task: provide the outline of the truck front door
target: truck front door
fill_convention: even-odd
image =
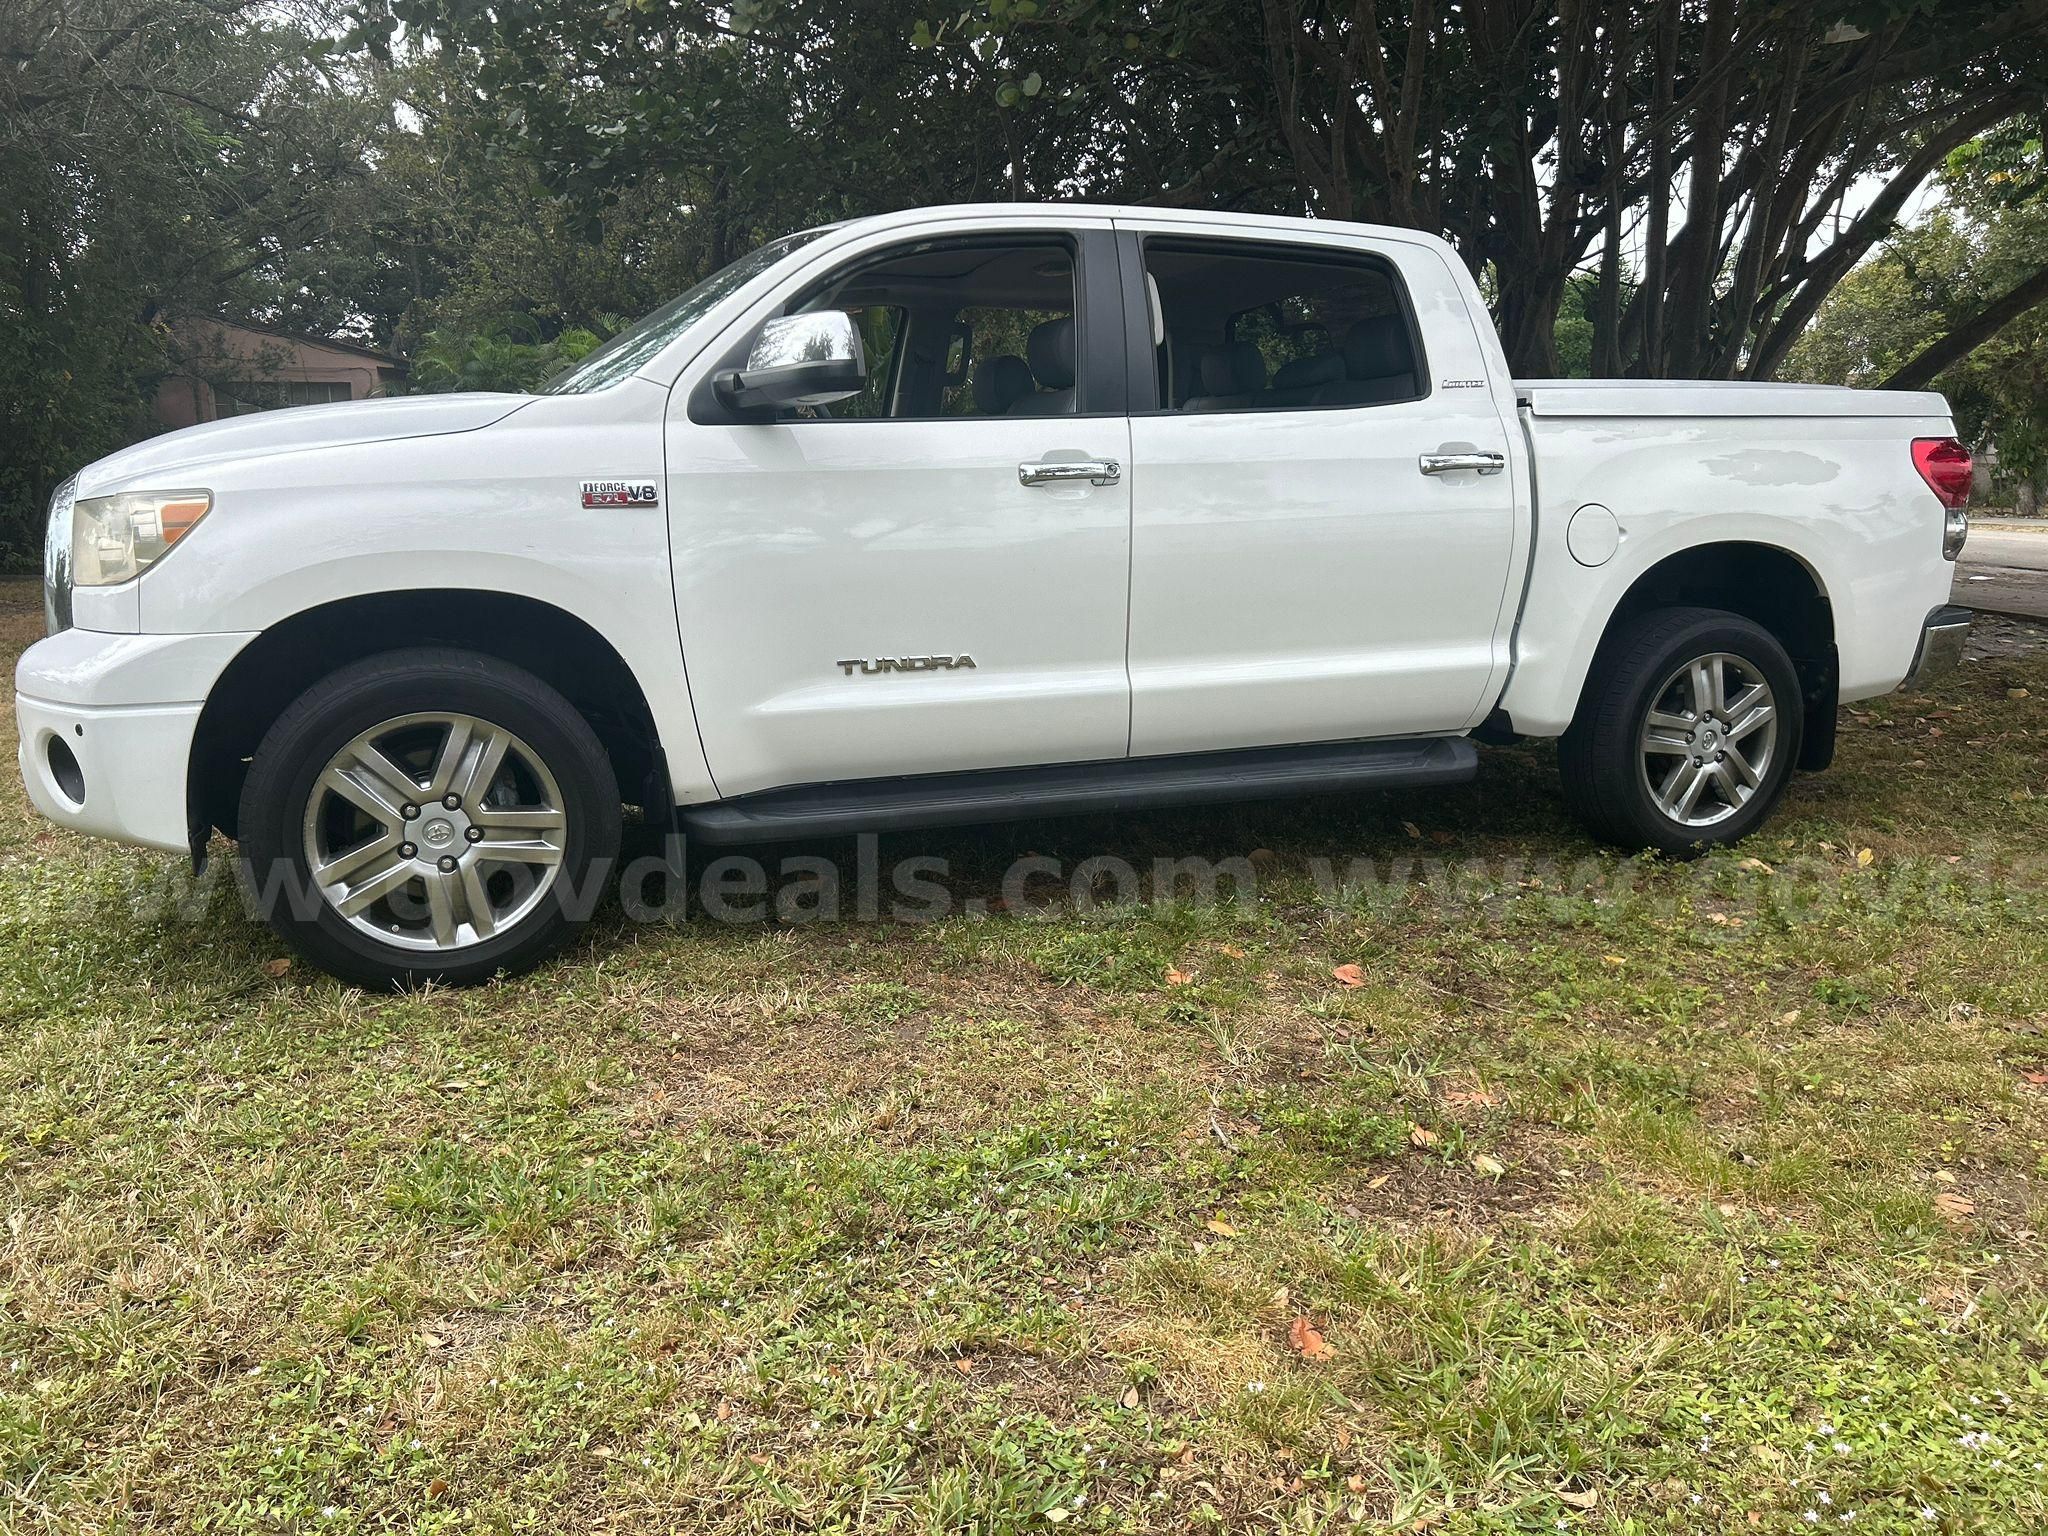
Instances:
[[[895,233],[838,247],[793,275],[787,288],[718,340],[675,387],[666,424],[667,487],[679,626],[702,743],[720,795],[859,778],[1120,758],[1128,752],[1129,441],[1117,251],[1108,222],[1046,226],[1002,218],[953,224],[927,238]],[[861,394],[836,404],[749,415],[721,407],[711,379],[739,362],[766,319],[827,308],[850,313],[864,342],[869,381]]]

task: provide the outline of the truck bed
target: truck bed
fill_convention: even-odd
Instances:
[[[1949,410],[1943,397],[1933,392],[1883,391],[1809,384],[1668,380],[1515,380],[1518,403],[1538,417],[1881,418],[1945,418]]]

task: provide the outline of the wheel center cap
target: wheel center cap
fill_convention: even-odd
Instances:
[[[421,834],[422,840],[431,846],[438,848],[447,846],[455,837],[455,830],[452,823],[444,819],[435,819],[426,823]]]

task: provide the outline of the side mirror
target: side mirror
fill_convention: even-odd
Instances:
[[[862,341],[850,315],[840,310],[823,310],[767,320],[754,340],[744,369],[726,371],[714,380],[714,388],[728,406],[743,409],[771,406],[828,404],[858,394],[868,381]]]

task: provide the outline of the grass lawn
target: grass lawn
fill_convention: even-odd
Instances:
[[[131,898],[174,877],[178,861],[82,841],[33,819],[11,773],[0,796],[0,1531],[417,1531],[2041,1531],[2048,1516],[2048,652],[2018,633],[1929,697],[1896,696],[1845,714],[1840,757],[1751,846],[1685,867],[1603,854],[1563,820],[1548,749],[1495,752],[1464,790],[884,839],[949,861],[948,890],[987,901],[1020,855],[1248,858],[1250,901],[1080,905],[928,922],[632,924],[613,907],[584,944],[535,976],[470,992],[372,998],[290,965],[223,887],[186,913]],[[40,627],[25,585],[0,618],[9,659]]]

